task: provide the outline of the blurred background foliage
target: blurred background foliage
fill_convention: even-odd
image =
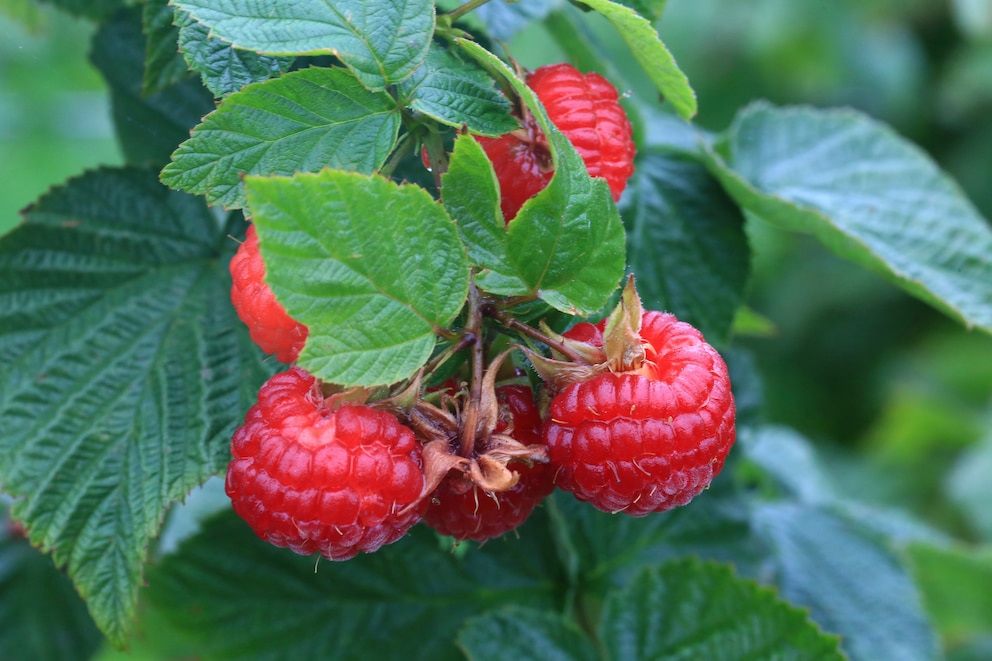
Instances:
[[[771,324],[768,333],[738,336],[734,348],[751,352],[764,385],[763,419],[791,426],[815,442],[836,483],[852,497],[905,509],[968,545],[992,542],[992,337],[966,330],[872,274],[835,257],[809,238],[780,232],[750,218],[748,229],[755,256],[747,306]],[[956,179],[987,218],[992,218],[992,0],[668,0],[658,29],[697,92],[700,109],[697,125],[714,132],[726,128],[739,108],[761,97],[778,104],[851,105],[887,123],[919,145]],[[0,0],[0,232],[16,224],[18,211],[51,186],[96,165],[123,162],[113,137],[105,85],[87,59],[89,24],[28,0]],[[509,49],[527,68],[564,58],[542,25],[533,25],[511,38]],[[967,631],[948,644],[954,659],[992,658],[992,632]],[[618,46],[613,73],[634,71]],[[637,95],[646,88],[633,76],[625,81]],[[612,52],[612,33],[603,30],[604,48]]]

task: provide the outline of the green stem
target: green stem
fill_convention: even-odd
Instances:
[[[465,407],[461,431],[461,443],[459,451],[461,456],[471,460],[473,456],[478,424],[478,417],[481,406],[483,380],[485,365],[485,349],[483,339],[483,309],[484,299],[473,281],[471,281],[468,302],[468,321],[466,329],[475,339],[472,349],[472,370],[469,401]]]
[[[412,151],[414,141],[411,133],[406,133],[400,140],[399,144],[394,150],[388,161],[380,168],[379,174],[389,179],[399,165]]]
[[[576,362],[587,363],[587,361],[579,354],[560,341],[554,339],[538,329],[532,327],[502,312],[500,312],[493,316],[503,326],[517,331],[524,335],[548,346],[560,353],[569,359]]]
[[[469,1],[452,11],[447,13],[447,15],[452,23],[453,23],[466,14],[487,3],[490,0],[469,0]]]

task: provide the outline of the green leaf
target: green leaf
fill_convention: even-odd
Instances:
[[[856,522],[836,514],[825,507],[782,502],[757,506],[753,514],[753,524],[772,550],[769,567],[783,596],[791,602],[809,608],[811,617],[826,630],[841,635],[841,647],[853,661],[873,661],[878,659],[931,660],[937,655],[937,641],[924,613],[912,580],[892,552],[883,545],[876,535]],[[870,626],[866,626],[866,617],[870,617]]]
[[[516,276],[507,256],[507,228],[500,211],[500,197],[497,179],[491,163],[479,143],[470,136],[462,135],[456,139],[448,170],[442,177],[441,195],[444,206],[451,218],[455,220],[460,235],[467,248],[470,264],[481,269],[475,280],[483,290],[504,295],[521,295],[529,293],[529,288]]]
[[[921,592],[927,612],[944,638],[952,641],[992,631],[992,548],[969,549],[962,547],[937,547],[920,544],[912,544],[906,550],[912,573]]]
[[[398,87],[399,96],[414,110],[433,118],[444,124],[458,128],[465,126],[473,133],[489,136],[500,135],[520,127],[518,120],[511,115],[509,100],[495,88],[491,77],[475,63],[465,61],[434,41],[423,65]]]
[[[0,414],[5,430],[0,440],[0,483],[16,498],[12,514],[26,523],[32,543],[52,553],[57,566],[65,566],[99,626],[113,642],[120,643],[132,618],[150,539],[157,533],[167,506],[227,464],[229,437],[268,373],[229,302],[227,262],[235,246],[200,199],[164,189],[150,170],[106,169],[86,174],[47,194],[25,212],[25,222],[0,241]]]
[[[778,108],[758,103],[742,111],[711,155],[710,167],[742,207],[780,228],[813,234],[834,252],[883,274],[900,287],[967,324],[992,333],[992,229],[950,179],[939,170],[927,156],[883,125],[849,109],[824,111],[807,108]]]
[[[166,0],[149,0],[143,10],[143,31],[146,37],[146,50],[142,93],[146,96],[161,92],[189,77],[189,72],[185,61],[178,51],[177,43],[179,36],[179,28],[174,25],[175,11]]]
[[[638,291],[646,308],[668,311],[699,329],[711,344],[722,345],[727,341],[736,314],[742,303],[749,273],[750,249],[743,229],[744,218],[740,210],[702,166],[686,157],[671,155],[658,149],[639,154],[634,175],[624,200],[623,215],[627,229],[627,250],[630,267],[637,278]]]
[[[531,111],[547,138],[556,173],[546,188],[525,203],[507,229],[507,257],[514,273],[530,291],[558,309],[571,313],[592,313],[604,305],[622,277],[625,259],[623,227],[605,180],[590,178],[581,159],[567,138],[553,125],[533,91],[494,55],[472,42],[458,40],[459,45],[485,67],[508,82]]]
[[[130,164],[160,166],[168,162],[169,154],[184,140],[189,137],[189,130],[214,107],[212,97],[195,78],[188,78],[157,93],[146,96],[143,92],[146,40],[141,31],[141,8],[133,8],[117,15],[94,34],[90,59],[106,80],[110,93],[115,130],[125,157]]]
[[[756,659],[807,661],[843,661],[837,638],[823,634],[808,618],[806,612],[783,601],[771,590],[737,577],[729,566],[693,559],[683,559],[641,572],[622,590],[607,599],[600,624],[600,638],[609,659],[651,659],[655,660],[706,659],[710,661],[742,661]]]
[[[363,0],[341,0],[331,3],[320,0],[305,0],[289,3],[259,3],[254,0],[175,0],[173,4],[189,13],[199,22],[210,28],[211,34],[237,47],[271,55],[308,55],[331,54],[339,58],[371,90],[382,90],[407,78],[426,58],[434,28],[434,8],[432,0],[384,0],[372,8]]]
[[[401,120],[399,112],[389,94],[368,91],[344,68],[314,68],[289,73],[278,79],[256,84],[223,100],[215,112],[209,114],[172,156],[172,162],[162,170],[162,181],[172,187],[196,194],[205,194],[210,203],[236,208],[244,207],[245,199],[241,179],[244,174],[292,174],[297,171],[316,171],[324,167],[370,173],[382,166],[395,143]]]
[[[750,567],[756,563],[759,550],[750,533],[748,513],[739,495],[728,490],[721,479],[714,487],[687,505],[671,511],[645,517],[618,516],[602,512],[563,493],[557,493],[546,501],[553,524],[556,543],[566,565],[571,567],[577,581],[588,592],[602,596],[615,587],[626,585],[638,571],[666,560],[689,555],[733,563],[739,567]]]
[[[619,4],[622,4],[632,9],[649,21],[654,24],[660,18],[664,10],[667,0],[618,0]]]
[[[630,49],[635,58],[666,100],[670,102],[676,113],[686,119],[690,119],[697,111],[696,97],[685,74],[680,70],[671,54],[660,39],[652,24],[629,7],[606,0],[581,0],[582,4],[586,5],[601,14],[612,23]]]
[[[51,559],[31,547],[27,540],[18,536],[12,522],[0,510],[0,659],[57,659],[61,661],[87,661],[102,642],[102,637],[87,612],[86,607],[68,579],[53,566]]]
[[[512,658],[521,661],[595,661],[600,658],[594,644],[578,626],[556,613],[521,607],[511,607],[474,618],[468,621],[458,636],[458,644],[471,661],[501,661]]]
[[[252,661],[259,659],[404,659],[408,661],[452,661],[463,658],[454,645],[455,634],[465,619],[490,608],[511,603],[549,609],[558,597],[559,574],[538,527],[522,527],[519,538],[507,537],[456,555],[429,530],[421,526],[395,544],[342,563],[318,561],[270,545],[256,538],[245,523],[231,513],[208,523],[203,531],[149,572],[148,598],[170,623],[199,643],[199,652],[207,658]]]
[[[280,57],[260,55],[252,51],[232,47],[229,43],[210,35],[209,28],[197,22],[184,11],[175,10],[178,28],[178,45],[182,52],[184,65],[201,74],[204,83],[216,97],[221,98],[238,91],[251,83],[264,81],[276,77],[290,69],[296,58],[292,56]]]
[[[424,189],[411,185],[398,185],[381,177],[329,170],[314,174],[301,173],[293,177],[247,177],[248,198],[267,271],[267,280],[291,316],[310,328],[310,335],[297,364],[327,381],[347,385],[389,384],[411,376],[429,357],[435,345],[435,331],[453,321],[467,298],[469,273],[466,255],[453,222]]]

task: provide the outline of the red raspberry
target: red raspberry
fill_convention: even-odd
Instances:
[[[511,462],[508,466],[520,474],[520,478],[516,485],[507,491],[488,493],[458,475],[451,474],[432,495],[431,502],[424,516],[424,522],[436,531],[460,540],[470,539],[479,542],[494,538],[518,527],[527,519],[534,509],[553,489],[554,470],[547,463],[535,463],[529,466],[522,462]],[[517,385],[508,385],[495,388],[500,407],[499,421],[495,432],[505,432],[512,425],[510,433],[515,440],[527,445],[540,444],[542,422],[530,387]]]
[[[289,316],[265,281],[265,267],[259,251],[258,239],[253,225],[248,227],[245,240],[241,245],[229,265],[232,280],[231,299],[239,318],[248,326],[251,338],[265,353],[274,354],[278,360],[284,363],[293,363],[307,340],[308,328],[297,322]]]
[[[541,67],[528,76],[527,83],[534,90],[555,126],[568,138],[582,158],[590,175],[607,180],[615,202],[619,199],[633,171],[634,146],[631,126],[619,101],[617,91],[605,78],[595,73],[583,74],[568,64],[562,63]],[[492,162],[501,188],[501,208],[507,222],[515,216],[524,202],[544,188],[554,174],[546,137],[532,119],[524,123],[526,128],[495,138],[477,137]]]
[[[258,536],[275,545],[306,555],[318,551],[331,560],[346,560],[361,551],[369,553],[402,537],[422,516],[426,501],[414,507],[424,487],[420,446],[412,432],[391,414],[360,405],[346,405],[331,411],[314,376],[296,367],[270,378],[260,389],[258,402],[248,412],[243,426],[235,433],[231,446],[234,457],[227,470],[226,489],[235,511],[245,519]]]
[[[558,466],[556,485],[599,509],[639,516],[684,505],[701,492],[721,469],[735,438],[735,409],[726,365],[715,349],[705,342],[699,330],[667,313],[648,311],[642,315],[640,335],[645,344],[646,360],[640,369],[629,372],[604,372],[586,381],[570,384],[553,399],[544,435],[552,463]],[[589,324],[582,324],[565,335],[601,344],[605,320],[590,331]]]

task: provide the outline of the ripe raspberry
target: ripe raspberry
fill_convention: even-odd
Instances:
[[[619,199],[633,171],[634,146],[631,126],[619,101],[617,90],[604,78],[597,73],[582,74],[569,64],[562,63],[539,68],[529,75],[527,81],[545,107],[552,122],[568,138],[582,158],[590,175],[607,180],[615,202]],[[553,176],[553,167],[546,137],[534,121],[525,121],[525,128],[497,138],[477,138],[492,162],[501,188],[501,209],[507,222],[515,216],[524,202],[544,188]]]
[[[432,495],[431,502],[424,516],[424,522],[436,531],[460,540],[470,539],[479,542],[494,538],[518,527],[527,519],[534,509],[553,489],[553,470],[549,464],[538,463],[510,462],[509,467],[519,473],[520,478],[516,485],[507,491],[488,493],[459,475],[450,474]],[[510,433],[515,440],[527,445],[541,444],[542,421],[529,386],[507,385],[496,388],[496,395],[500,405],[499,422],[495,432]]]
[[[641,316],[640,335],[645,344],[646,359],[640,369],[627,372],[604,372],[588,380],[569,385],[553,399],[544,435],[552,463],[558,466],[556,485],[602,510],[640,516],[685,504],[701,492],[721,469],[735,438],[735,409],[725,362],[695,328],[667,313],[648,311]],[[565,335],[602,345],[605,321],[591,329],[583,323]]]
[[[389,413],[358,405],[346,405],[331,411],[314,376],[296,367],[271,377],[260,389],[258,402],[248,412],[244,425],[235,433],[231,445],[234,457],[227,470],[226,489],[235,511],[245,519],[258,536],[275,545],[303,554],[318,552],[332,560],[346,560],[360,551],[370,553],[401,538],[422,516],[426,501],[406,510],[419,499],[424,486],[421,459],[421,447],[410,430]]]
[[[241,245],[229,265],[232,280],[231,299],[239,318],[248,326],[251,338],[265,353],[274,354],[280,362],[289,363],[295,361],[307,338],[308,328],[297,322],[288,315],[264,280],[265,268],[259,250],[258,239],[253,225],[248,227],[245,240]]]

